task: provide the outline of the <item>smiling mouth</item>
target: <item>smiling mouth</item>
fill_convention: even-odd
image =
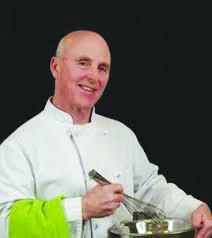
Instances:
[[[95,90],[96,89],[85,85],[79,85],[81,89],[82,89],[88,92],[94,92]]]

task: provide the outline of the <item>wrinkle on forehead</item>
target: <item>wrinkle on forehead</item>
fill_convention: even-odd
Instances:
[[[108,46],[106,42],[103,37],[99,34],[95,32],[83,30],[79,31],[75,31],[68,34],[63,37],[60,41],[57,48],[56,52],[56,56],[59,57],[63,56],[67,47],[70,49],[73,45],[79,41],[86,39],[94,40],[101,43],[104,48],[105,46],[105,50],[106,48],[110,57],[110,51]]]

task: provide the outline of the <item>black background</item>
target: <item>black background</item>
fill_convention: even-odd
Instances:
[[[176,1],[68,1],[30,0],[32,1],[13,1],[3,8],[4,19],[1,35],[1,92],[0,96],[1,108],[0,138],[1,142],[21,124],[42,110],[49,96],[53,94],[54,82],[49,70],[49,60],[54,53],[58,42],[61,37],[71,31],[81,29],[95,30],[104,36],[110,46],[112,57],[112,65],[110,81],[104,96],[96,106],[96,111],[100,114],[122,121],[135,132],[149,159],[160,166],[160,173],[164,174],[169,181],[177,184],[187,192],[204,201],[212,206],[211,194],[212,190],[211,159],[212,155],[211,142],[212,122],[211,103],[211,79],[212,73],[211,66],[212,22],[209,2]]]

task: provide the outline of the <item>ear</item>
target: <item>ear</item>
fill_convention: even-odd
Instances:
[[[59,78],[58,77],[58,75],[60,71],[60,66],[58,60],[58,58],[54,56],[54,57],[51,58],[50,65],[50,69],[52,74],[55,79]]]

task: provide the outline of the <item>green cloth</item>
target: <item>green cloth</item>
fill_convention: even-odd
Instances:
[[[29,199],[16,201],[11,208],[9,215],[9,238],[70,238],[69,230],[69,226],[65,219],[64,212],[61,202],[62,197],[57,197],[49,201],[35,200]]]

